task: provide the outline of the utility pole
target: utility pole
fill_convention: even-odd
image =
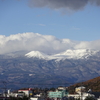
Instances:
[[[81,83],[81,100],[83,100],[83,93],[85,89],[83,86],[83,83]]]
[[[82,84],[81,86],[81,100],[82,100]]]
[[[1,82],[3,83],[4,87],[5,98],[6,100],[7,94],[7,82],[5,81]]]

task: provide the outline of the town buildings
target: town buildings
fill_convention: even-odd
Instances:
[[[49,90],[45,92],[46,91],[39,92],[34,94],[33,91],[34,89],[29,88],[27,89],[20,89],[16,92],[11,92],[9,89],[8,91],[5,96],[5,93],[1,95],[0,96],[1,99],[0,100],[2,100],[3,97],[3,100],[5,100],[5,98],[8,99],[6,98],[12,97],[19,98],[17,97],[23,98],[25,96],[29,98],[29,100],[67,100],[71,98],[80,100],[84,100],[88,97],[96,98],[96,99],[100,100],[99,96],[100,98],[100,93],[98,93],[90,91],[86,91],[85,87],[81,86],[82,87],[76,87],[75,89],[75,93],[73,94],[69,94],[68,89],[67,87],[61,87],[61,86],[59,87],[55,90]]]

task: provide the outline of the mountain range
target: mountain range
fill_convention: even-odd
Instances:
[[[3,82],[6,81],[8,87],[11,88],[19,88],[39,86],[42,87],[47,87],[45,86],[54,87],[64,85],[68,86],[69,85],[73,83],[75,83],[85,81],[89,79],[96,78],[94,77],[100,76],[100,51],[96,50],[86,49],[82,49],[72,50],[70,49],[63,52],[56,54],[47,54],[40,51],[30,51],[32,52],[26,51],[18,51],[10,53],[8,53],[0,55],[0,74],[1,72],[0,79],[0,83],[3,88]]]
[[[56,59],[61,60],[68,59],[72,59],[70,58],[75,59],[82,59],[87,58],[96,54],[100,52],[100,51],[93,50],[87,49],[80,49],[74,50],[68,49],[70,50],[67,50],[61,53],[50,55],[48,55],[44,53],[37,51],[32,51],[26,54],[25,56],[29,57],[29,58],[33,57],[34,58],[35,57],[41,59],[49,60]]]

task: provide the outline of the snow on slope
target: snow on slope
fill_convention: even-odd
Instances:
[[[74,50],[68,49],[70,50],[67,50],[64,52],[58,54],[52,55],[47,55],[41,52],[37,51],[32,51],[26,54],[25,56],[30,57],[36,57],[40,59],[50,60],[55,59],[62,60],[63,59],[67,59],[65,58],[70,59],[81,59],[88,58],[90,56],[95,55],[98,51],[87,49],[82,49]]]

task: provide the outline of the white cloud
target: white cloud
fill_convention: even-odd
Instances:
[[[76,49],[93,49],[100,50],[100,40],[95,40],[97,41],[89,41],[91,42],[86,41],[82,41],[78,43],[78,44],[73,47]]]
[[[26,33],[20,33],[13,35],[8,36],[0,35],[0,54],[13,52],[23,50],[29,51],[36,50],[51,54],[52,53],[57,53],[62,52],[68,49],[99,49],[100,51],[100,40],[92,41],[88,42],[90,41],[73,41],[69,39],[59,39],[51,35],[42,35],[38,33],[31,33],[33,32],[29,33],[28,32]]]
[[[80,28],[76,27],[71,28],[74,30],[80,30]]]
[[[44,24],[38,24],[41,26],[47,26]]]

